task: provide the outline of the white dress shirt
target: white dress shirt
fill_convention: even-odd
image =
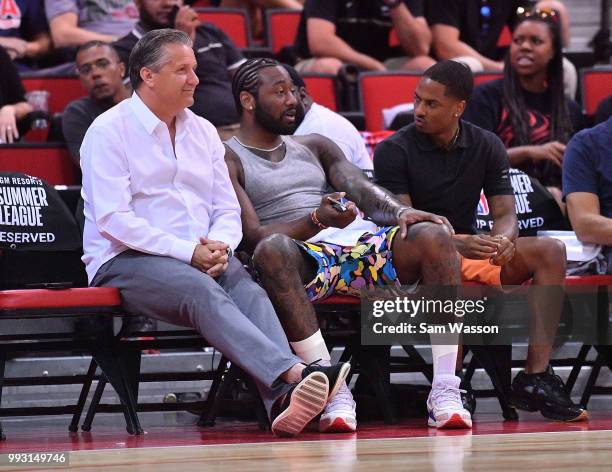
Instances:
[[[224,148],[213,125],[186,108],[176,118],[175,150],[173,149],[168,128],[143,102],[135,92],[132,97],[123,101],[98,117],[87,131],[80,152],[83,177],[82,194],[85,204],[84,259],[90,283],[102,264],[129,248],[145,253],[172,257],[189,264],[200,237],[223,241],[234,250],[242,239],[240,207],[231,183],[224,159]]]
[[[308,111],[299,127],[295,130],[294,135],[304,135],[316,133],[326,137],[334,142],[342,151],[347,159],[356,166],[361,169],[373,169],[373,162],[369,155],[364,142],[358,131],[346,118],[319,104],[313,103]]]

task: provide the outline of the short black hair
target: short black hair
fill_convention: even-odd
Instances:
[[[424,72],[423,76],[442,84],[446,87],[445,95],[449,95],[460,100],[467,100],[471,97],[474,85],[473,76],[471,70],[466,64],[452,60],[443,60],[433,65]]]
[[[240,92],[246,91],[257,97],[261,81],[259,71],[265,68],[280,66],[279,62],[271,58],[254,58],[246,61],[239,67],[234,76],[232,82],[232,90],[235,102],[235,105],[239,115],[241,116],[243,111],[240,100]]]
[[[283,63],[282,62],[282,67],[287,71],[296,87],[306,87],[306,85],[303,79],[299,73],[291,66],[289,64]]]
[[[140,38],[130,53],[128,71],[132,88],[135,92],[143,81],[140,75],[140,71],[144,66],[157,72],[167,61],[166,56],[165,46],[169,44],[182,44],[192,49],[193,43],[188,35],[182,31],[166,28],[149,31]]]
[[[75,54],[75,58],[80,53],[89,49],[96,47],[103,47],[108,48],[112,55],[118,60],[120,60],[119,56],[116,50],[112,44],[98,40],[92,40],[83,44],[78,47]]]

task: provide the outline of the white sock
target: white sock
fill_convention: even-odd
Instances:
[[[433,384],[439,377],[448,377],[450,376],[455,377],[455,369],[458,352],[458,344],[448,345],[431,344],[433,361],[434,379]]]
[[[319,365],[330,366],[330,355],[323,338],[320,330],[318,330],[312,335],[304,340],[293,342],[289,342],[296,355],[306,362],[308,364],[320,360]]]

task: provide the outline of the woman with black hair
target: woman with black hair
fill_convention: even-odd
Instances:
[[[509,52],[505,59],[504,78],[485,83],[476,88],[467,108],[464,119],[496,133],[501,139],[508,150],[511,166],[522,170],[539,181],[553,191],[553,195],[560,200],[560,193],[557,189],[561,189],[561,172],[566,143],[582,125],[582,114],[579,106],[564,96],[562,42],[559,24],[559,16],[554,10],[538,9],[519,12]]]
[[[24,133],[29,127],[29,120],[25,118],[32,110],[31,105],[26,101],[24,96],[25,92],[19,76],[9,55],[4,48],[0,47],[0,90],[0,144],[11,143],[19,139],[20,135]]]

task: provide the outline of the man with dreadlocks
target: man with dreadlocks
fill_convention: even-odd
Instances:
[[[500,287],[521,284],[530,279],[537,288],[530,293],[530,341],[525,371],[518,374],[513,381],[511,402],[515,407],[529,411],[539,410],[546,417],[570,422],[587,418],[587,412],[571,401],[560,378],[554,374],[549,364],[552,344],[562,310],[566,260],[564,244],[556,240],[544,237],[519,237],[513,190],[509,180],[509,162],[503,144],[497,136],[460,119],[473,88],[472,73],[466,65],[453,61],[442,61],[426,70],[415,91],[415,123],[403,128],[376,147],[374,162],[375,174],[380,184],[397,195],[402,203],[426,211],[434,211],[447,217],[457,232],[454,236],[456,249],[461,256],[462,280]],[[481,189],[484,189],[494,226],[489,234],[476,234],[476,209],[479,203]]]
[[[291,136],[296,126],[296,89],[287,71],[276,61],[269,59],[252,59],[240,67],[233,80],[233,92],[242,123],[239,132],[226,143],[226,162],[242,209],[243,243],[253,255],[254,262],[295,353],[307,363],[321,358],[322,365],[330,362],[330,355],[321,334],[311,301],[323,299],[333,293],[360,295],[360,288],[384,285],[411,284],[420,280],[423,284],[455,286],[460,283],[458,257],[451,238],[452,230],[446,219],[404,205],[389,193],[367,180],[362,172],[345,158],[341,150],[330,140],[320,135]],[[457,354],[456,339],[445,343],[432,337],[434,377],[429,402],[430,426],[471,428],[471,415],[463,407],[454,370]],[[328,403],[319,423],[321,432],[350,432],[356,429],[355,403],[347,386],[343,385],[337,395]],[[354,202],[358,203],[360,210],[375,223],[361,218]],[[345,198],[344,206],[332,201]],[[327,195],[329,185],[334,192]]]

